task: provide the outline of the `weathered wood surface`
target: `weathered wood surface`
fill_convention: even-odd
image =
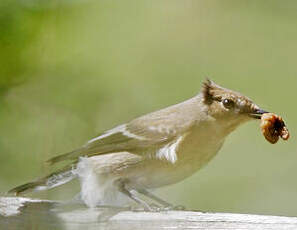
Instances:
[[[256,215],[220,213],[206,213],[191,211],[168,211],[154,212],[132,211],[123,208],[99,207],[94,209],[90,209],[78,204],[64,203],[42,200],[35,200],[26,198],[6,197],[0,197],[0,229],[19,229],[23,230],[32,229],[59,229],[69,229],[73,230],[80,229],[86,230],[101,229],[142,229],[206,229],[210,230],[215,229],[233,229],[255,230],[259,229],[264,230],[268,229],[272,230],[293,229],[297,229],[297,217],[287,217]]]

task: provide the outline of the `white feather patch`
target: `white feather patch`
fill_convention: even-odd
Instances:
[[[129,198],[123,194],[119,192],[113,184],[114,180],[118,178],[111,175],[104,173],[100,173],[100,166],[96,173],[96,166],[94,169],[94,163],[98,162],[106,162],[106,157],[109,158],[108,154],[103,156],[96,156],[89,158],[81,157],[77,166],[76,172],[80,181],[81,187],[80,197],[83,202],[89,207],[95,207],[98,205],[125,205],[129,200]],[[104,163],[101,165],[104,166]]]
[[[132,133],[128,130],[127,129],[127,125],[125,124],[116,127],[99,136],[94,138],[89,141],[88,142],[88,143],[92,143],[93,142],[104,138],[112,135],[116,133],[121,133],[126,136],[132,138],[140,140],[146,140],[146,138]]]
[[[81,157],[77,166],[77,173],[80,180],[81,188],[81,192],[80,194],[82,199],[88,207],[95,207],[102,199],[104,195],[102,194],[104,190],[105,185],[104,187],[105,180],[100,179],[102,178],[97,178],[97,176],[93,170],[92,163],[89,158],[87,158]]]
[[[175,142],[171,143],[168,144],[163,147],[157,151],[157,155],[156,153],[157,158],[161,159],[165,159],[169,161],[174,164],[177,160],[177,155],[176,151],[179,144],[183,138],[183,136],[180,136]]]

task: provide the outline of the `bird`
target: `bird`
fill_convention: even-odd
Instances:
[[[101,205],[114,205],[125,204],[125,202],[134,201],[146,210],[153,210],[153,204],[147,202],[148,198],[160,207],[167,208],[174,206],[153,193],[155,189],[179,182],[192,175],[208,163],[219,151],[228,135],[243,123],[252,120],[261,119],[262,114],[269,113],[263,110],[250,99],[238,92],[223,87],[208,78],[203,83],[199,93],[190,99],[168,107],[136,118],[127,123],[115,127],[90,140],[81,147],[71,152],[53,157],[46,162],[50,165],[65,162],[65,166],[49,175],[11,189],[9,193],[17,195],[49,189],[62,185],[74,179],[78,179],[80,183],[80,200],[87,206],[91,208]]]

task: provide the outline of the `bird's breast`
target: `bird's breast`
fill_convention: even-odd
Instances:
[[[214,127],[210,126],[211,127],[205,127],[193,128],[190,133],[185,134],[177,149],[177,158],[178,158],[177,162],[182,165],[182,164],[186,164],[193,165],[194,169],[196,167],[202,166],[210,160],[219,150],[224,142],[225,136]]]

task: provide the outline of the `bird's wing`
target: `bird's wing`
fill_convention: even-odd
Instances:
[[[81,156],[87,156],[87,157],[115,152],[129,151],[136,154],[144,154],[150,151],[144,151],[146,150],[159,149],[173,142],[189,128],[191,122],[183,121],[180,126],[178,121],[168,121],[168,117],[163,117],[141,118],[133,121],[127,124],[121,125],[107,131],[95,138],[94,138],[88,142],[82,147],[69,153],[62,154],[47,161],[52,164],[58,162],[66,160],[74,160]]]

